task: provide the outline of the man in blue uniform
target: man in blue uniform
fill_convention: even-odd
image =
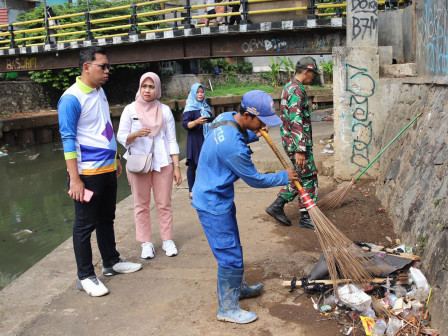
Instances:
[[[258,140],[260,133],[254,134],[260,129],[266,126],[279,126],[282,122],[275,114],[274,103],[268,94],[262,91],[256,90],[248,92],[243,96],[240,112],[230,112],[219,115],[215,120],[204,142],[199,159],[196,179],[193,189],[193,207],[196,209],[213,253],[218,263],[218,275],[217,288],[219,307],[217,316],[218,320],[239,323],[248,323],[253,321],[258,317],[255,313],[246,311],[239,308],[239,299],[258,295],[263,289],[263,285],[248,286],[243,279],[244,267],[236,215],[236,208],[234,202],[234,182],[241,178],[249,185],[256,188],[265,188],[283,185],[290,180],[297,179],[297,173],[291,168],[275,174],[261,174],[256,170],[251,158],[251,152],[247,144]]]

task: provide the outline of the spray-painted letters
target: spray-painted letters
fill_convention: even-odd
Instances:
[[[358,39],[362,40],[366,38],[369,39],[376,39],[378,32],[378,11],[377,7],[378,5],[376,0],[352,0],[351,3],[351,15],[352,23],[351,40],[354,41]]]
[[[422,3],[421,14],[418,30],[418,50],[420,57],[420,62],[426,63],[426,69],[435,75],[448,76],[448,0],[427,0]]]
[[[334,46],[340,46],[344,43],[338,34],[328,34],[327,36],[321,37],[316,36],[296,38],[291,37],[287,38],[279,38],[275,37],[268,39],[261,38],[255,39],[251,39],[241,44],[241,48],[245,54],[263,54],[270,53],[268,54],[283,53],[299,53],[316,52],[320,53],[327,52],[331,52]]]
[[[350,102],[350,108],[349,113],[345,116],[350,119],[352,139],[353,139],[352,146],[351,162],[359,167],[359,171],[366,167],[370,163],[369,154],[369,146],[372,140],[373,134],[372,125],[369,119],[369,98],[375,94],[376,88],[376,83],[372,76],[368,74],[368,69],[357,67],[346,63],[346,81],[345,90]]]
[[[6,64],[6,69],[14,71],[15,70],[33,70],[37,68],[37,61],[36,57],[17,57],[15,58],[8,58],[5,60]]]

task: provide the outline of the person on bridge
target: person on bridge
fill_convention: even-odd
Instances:
[[[117,157],[117,146],[110,117],[110,111],[106,96],[101,86],[107,82],[109,75],[109,63],[103,47],[92,47],[81,50],[79,57],[79,64],[81,75],[72,86],[65,91],[58,103],[58,113],[60,130],[69,178],[68,183],[70,197],[74,200],[75,208],[75,219],[73,229],[73,243],[79,278],[77,285],[79,290],[84,290],[90,296],[101,296],[107,294],[108,290],[102,282],[96,277],[92,260],[92,252],[90,239],[92,232],[96,230],[97,242],[103,261],[103,275],[112,276],[121,273],[131,273],[141,269],[141,264],[129,262],[121,259],[116,247],[114,229],[117,188],[117,177],[121,176],[122,168],[120,161]],[[89,200],[83,201],[86,190],[92,191],[94,196]]]
[[[197,165],[198,164],[199,156],[205,137],[210,128],[210,122],[213,120],[210,106],[205,102],[205,90],[202,84],[198,83],[192,84],[192,86],[183,111],[183,117],[182,126],[188,131],[187,138],[186,165],[188,166],[187,175],[190,199],[192,199],[192,189],[195,181]]]
[[[316,204],[317,201],[317,189],[318,185],[317,174],[313,156],[313,149],[311,119],[311,109],[309,105],[308,98],[304,86],[310,84],[313,80],[316,73],[321,74],[314,59],[310,57],[303,57],[297,62],[295,75],[294,79],[285,86],[282,92],[281,101],[281,119],[283,123],[280,129],[283,147],[287,155],[290,159],[299,177],[301,185],[310,196]],[[284,212],[284,205],[289,202],[293,201],[299,193],[294,183],[290,183],[278,192],[278,198],[266,209],[267,213],[273,217],[283,225],[290,226],[291,222]],[[300,197],[298,198],[301,215],[299,227],[311,229],[315,229],[312,221]]]
[[[117,139],[127,150],[123,157],[127,159],[132,149],[132,154],[148,155],[153,152],[152,164],[150,170],[146,173],[133,173],[127,170],[127,175],[134,200],[134,214],[136,226],[136,238],[142,245],[141,259],[151,259],[156,255],[151,235],[150,202],[152,189],[157,210],[159,229],[162,240],[162,248],[168,257],[173,257],[179,254],[173,239],[173,214],[171,202],[172,197],[173,179],[178,187],[182,181],[179,160],[179,147],[176,140],[175,121],[172,112],[168,106],[159,102],[161,95],[161,84],[159,76],[151,71],[142,75],[137,93],[135,102],[126,106],[121,116]]]
[[[218,263],[217,289],[219,308],[217,315],[218,320],[239,323],[248,323],[257,319],[257,314],[239,309],[239,300],[244,298],[258,296],[264,287],[260,284],[253,286],[248,286],[243,277],[244,271],[243,257],[236,217],[236,209],[234,201],[234,183],[240,178],[252,187],[259,188],[267,188],[286,184],[290,180],[298,178],[292,167],[275,174],[260,174],[256,169],[251,159],[251,151],[247,144],[256,141],[261,134],[257,131],[267,125],[273,127],[281,124],[281,120],[275,115],[274,102],[268,94],[259,90],[247,92],[243,97],[240,112],[228,112],[219,115],[212,124],[211,129],[205,139],[199,160],[196,179],[193,189],[193,200],[192,205],[196,210],[212,251]]]

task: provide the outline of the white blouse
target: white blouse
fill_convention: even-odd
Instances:
[[[154,139],[154,143],[152,169],[160,172],[161,168],[166,166],[173,162],[170,155],[179,154],[179,147],[176,140],[175,121],[172,112],[168,106],[160,103],[161,104],[164,123],[164,126]],[[150,153],[153,140],[148,137],[137,137],[134,141],[127,145],[126,143],[128,135],[141,129],[142,127],[135,109],[135,101],[125,107],[120,119],[119,128],[117,134],[117,139],[127,150],[123,157],[127,159],[129,151],[130,149],[132,154],[140,154],[147,155]]]

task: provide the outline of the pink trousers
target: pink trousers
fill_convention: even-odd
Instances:
[[[173,179],[173,167],[171,164],[161,168],[161,172],[151,171],[145,174],[135,174],[127,171],[127,175],[134,200],[134,212],[136,227],[136,240],[142,242],[151,242],[151,232],[150,209],[151,190],[152,188],[157,210],[160,234],[163,241],[173,239],[173,216],[171,202]]]

